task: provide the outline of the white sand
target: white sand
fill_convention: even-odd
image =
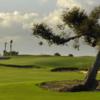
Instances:
[[[86,74],[87,74],[88,71],[80,71],[81,73]],[[100,73],[100,71],[97,72]]]

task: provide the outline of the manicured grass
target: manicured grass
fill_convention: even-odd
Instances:
[[[68,100],[66,99],[73,100],[90,100],[88,99],[95,100],[93,99],[97,100],[100,99],[100,96],[98,92],[89,92],[73,93],[61,93],[45,90],[38,87],[35,85],[38,83],[46,81],[65,80],[69,80],[82,79],[84,78],[84,74],[82,74],[79,72],[62,72],[64,73],[56,72],[51,72],[47,69],[25,69],[11,68],[1,67],[0,70],[0,100],[34,100],[32,99],[39,100],[56,100],[54,99],[61,100]]]
[[[71,68],[86,69],[92,65],[94,61],[95,57],[68,57],[62,56],[64,57],[54,56],[19,56],[17,57],[12,57],[11,59],[7,60],[0,61],[0,64],[6,64],[10,65],[8,64],[17,65],[30,65],[34,67],[34,66],[43,67],[41,68],[46,67],[48,68],[49,66],[50,68],[53,67],[53,68],[56,67],[66,67],[70,68],[71,66]]]
[[[42,89],[35,85],[42,82],[53,81],[68,80],[72,80],[79,79],[83,80],[85,76],[85,75],[79,72],[50,72],[50,71],[49,67],[54,67],[54,65],[50,66],[48,65],[50,65],[51,61],[57,61],[59,63],[64,60],[65,61],[67,59],[72,59],[74,58],[61,57],[61,60],[60,57],[56,57],[52,58],[48,57],[44,57],[44,59],[43,61],[43,57],[36,57],[30,56],[32,57],[27,56],[21,57],[15,57],[7,61],[0,61],[0,63],[12,64],[37,64],[42,66],[44,65],[45,67],[39,69],[31,68],[27,69],[23,68],[22,69],[18,68],[12,68],[8,67],[0,66],[0,100],[99,100],[100,98],[100,93],[98,92],[87,92],[69,93],[60,93],[43,89]],[[47,66],[47,64],[45,64],[46,59],[49,59],[46,61],[50,62]],[[100,75],[98,75],[98,79],[100,79]],[[90,60],[95,58],[89,58]],[[78,59],[80,58],[76,58],[76,60]],[[74,63],[75,65],[75,61],[74,59]],[[56,64],[54,63],[56,66],[57,64],[56,62]],[[40,58],[40,63],[39,61]],[[50,61],[48,60],[52,60]],[[42,60],[42,64],[41,62]],[[85,61],[85,58],[84,59]],[[33,63],[32,62],[33,60]]]

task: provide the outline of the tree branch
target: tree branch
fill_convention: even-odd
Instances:
[[[46,40],[50,43],[53,44],[53,43],[59,45],[63,45],[68,42],[77,38],[81,38],[79,37],[83,36],[83,34],[81,35],[79,35],[67,38],[63,38],[58,35],[55,35],[52,31],[52,29],[51,29],[46,25],[42,23],[40,24],[36,24],[33,29],[33,35],[41,37]]]
[[[70,37],[66,39],[65,38],[65,42],[68,42],[77,38],[79,38],[84,35],[78,35],[76,36]]]

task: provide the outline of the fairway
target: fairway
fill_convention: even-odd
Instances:
[[[11,59],[3,61],[0,61],[0,63],[5,64],[14,64],[23,65],[21,64],[28,65],[40,66],[42,68],[22,68],[18,68],[10,67],[0,66],[0,100],[57,100],[55,99],[60,100],[96,100],[100,99],[100,93],[98,92],[86,92],[68,93],[61,93],[52,91],[39,88],[39,87],[35,85],[42,82],[53,81],[59,80],[57,81],[63,80],[67,80],[84,79],[85,76],[86,75],[79,72],[50,72],[50,69],[56,65],[57,68],[57,64],[56,61],[61,61],[62,64],[58,66],[58,67],[62,65],[67,67],[66,65],[67,63],[65,62],[69,62],[70,59],[73,59],[74,63],[73,64],[74,67],[75,61],[76,58],[76,61],[80,59],[78,58],[58,57],[46,57],[24,56],[20,56],[18,57],[14,57]],[[95,59],[91,57],[87,57],[88,60],[86,61],[89,61],[85,63],[86,64],[91,64],[90,62]],[[82,63],[83,65],[82,60],[83,62],[86,58],[82,57],[84,58],[81,57],[81,65]],[[98,75],[98,79],[100,79],[100,75]],[[40,58],[40,62],[39,60]]]
[[[0,0],[0,100],[100,100],[100,0]]]

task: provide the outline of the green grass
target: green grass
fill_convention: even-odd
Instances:
[[[80,58],[76,58],[74,59],[73,58],[61,57],[61,60],[60,57],[40,57],[26,56],[23,56],[19,57],[15,57],[9,60],[5,61],[0,61],[0,63],[13,64],[26,64],[28,65],[33,64],[33,65],[35,64],[43,66],[43,65],[46,66],[40,69],[31,68],[29,69],[22,68],[24,69],[17,68],[13,68],[1,66],[0,69],[0,100],[99,100],[100,98],[100,93],[98,92],[87,92],[69,93],[60,93],[47,90],[39,88],[36,84],[46,81],[53,81],[57,80],[58,81],[63,80],[67,80],[84,79],[85,75],[79,72],[56,72],[50,72],[50,69],[47,67],[55,67],[55,65],[57,65],[57,63],[55,64],[54,62],[56,61],[59,63],[61,63],[60,67],[63,63],[63,60],[67,62],[67,60],[65,59],[73,59],[73,60],[75,65],[75,59],[76,59],[77,62],[79,59]],[[95,58],[90,58],[88,57],[87,59],[90,61],[94,59]],[[45,65],[45,60],[49,62],[49,64],[46,62],[46,64]],[[83,59],[84,62],[86,59],[84,56]],[[98,79],[100,79],[100,75],[98,75]],[[50,64],[51,63],[52,63],[52,66]],[[82,60],[82,59],[79,60],[83,61]],[[40,63],[39,61],[40,58]],[[48,60],[52,60],[50,61]],[[53,63],[52,62],[53,61]]]
[[[92,65],[94,61],[94,58],[96,57],[68,57],[62,56],[64,57],[53,56],[49,57],[51,56],[46,57],[48,56],[17,56],[19,57],[14,57],[8,60],[2,61],[0,61],[0,64],[6,64],[10,65],[8,64],[17,65],[29,65],[41,67],[44,68],[42,67],[47,67],[47,68],[49,67],[51,68],[54,67],[52,68],[57,67],[66,67],[70,68],[70,67],[81,69],[86,69]]]

